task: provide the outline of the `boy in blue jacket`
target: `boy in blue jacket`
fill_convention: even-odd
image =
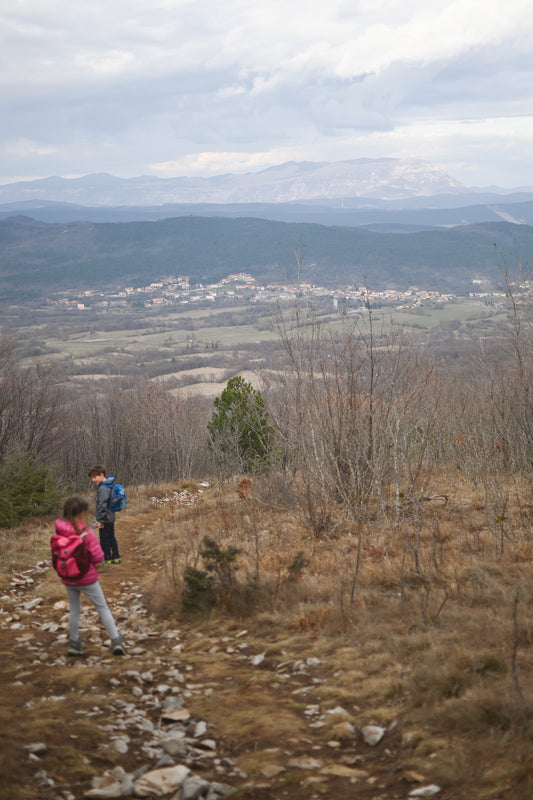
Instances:
[[[96,465],[89,470],[89,475],[94,483],[97,485],[96,508],[95,516],[99,527],[99,532],[100,544],[104,553],[105,563],[121,564],[119,551],[114,529],[116,514],[109,507],[109,502],[111,494],[114,477],[107,478],[105,465]]]

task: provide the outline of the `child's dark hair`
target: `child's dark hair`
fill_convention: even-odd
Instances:
[[[89,477],[93,477],[97,475],[103,474],[105,478],[106,476],[106,469],[104,465],[94,465],[89,471]]]
[[[77,531],[78,529],[75,520],[83,513],[88,511],[89,505],[86,499],[80,496],[72,496],[67,498],[64,504],[63,511],[63,518],[72,524]]]

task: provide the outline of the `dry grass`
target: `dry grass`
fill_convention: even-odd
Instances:
[[[366,525],[360,547],[353,526],[339,515],[330,534],[318,536],[310,531],[304,515],[295,507],[289,512],[257,502],[253,489],[242,498],[237,482],[207,492],[196,506],[168,510],[153,523],[150,545],[164,566],[150,592],[153,609],[179,615],[185,566],[202,567],[201,550],[204,537],[214,538],[220,548],[239,547],[236,596],[243,587],[254,587],[246,603],[239,602],[197,617],[200,628],[225,614],[250,628],[273,665],[291,657],[316,655],[327,668],[329,679],[311,691],[309,702],[319,702],[325,708],[343,705],[357,725],[373,722],[387,726],[397,720],[424,731],[419,745],[407,757],[418,768],[430,758],[434,771],[445,784],[473,772],[468,748],[484,751],[483,765],[476,773],[486,792],[505,782],[523,780],[524,760],[532,767],[528,748],[533,734],[533,548],[529,516],[519,504],[508,503],[506,530],[489,526],[482,492],[456,480],[454,487],[442,487],[442,497],[425,503],[422,522],[407,518],[399,527],[377,522]],[[499,758],[497,740],[504,734],[523,760],[500,770],[486,768],[491,756]],[[228,729],[238,722],[246,731],[248,722],[228,710]],[[326,740],[333,723],[324,730]]]

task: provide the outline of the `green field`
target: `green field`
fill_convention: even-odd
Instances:
[[[23,309],[7,318],[0,331],[19,340],[28,350],[27,359],[53,361],[63,366],[69,376],[108,376],[147,373],[149,378],[171,374],[178,384],[180,372],[190,384],[195,367],[223,369],[236,373],[248,369],[260,370],[271,365],[273,348],[278,341],[276,309],[256,309],[245,305],[223,308],[197,307],[162,313],[144,309],[111,309],[95,312],[46,308],[34,309],[30,313]],[[486,331],[505,318],[505,310],[486,306],[480,300],[464,299],[441,306],[431,306],[415,309],[396,310],[385,307],[371,310],[376,335],[399,327],[407,334],[430,336],[437,341],[452,329],[455,339],[471,338],[474,330]],[[356,325],[363,333],[369,329],[368,311],[348,309],[347,316],[331,311],[331,304],[324,308],[303,309],[300,318],[307,327],[318,321],[324,330],[332,332]],[[288,303],[283,312],[284,321],[290,326],[293,307]]]

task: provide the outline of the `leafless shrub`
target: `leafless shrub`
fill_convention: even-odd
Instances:
[[[118,381],[108,381],[96,394],[84,396],[71,404],[70,411],[71,440],[64,459],[64,469],[78,481],[82,481],[86,475],[88,465],[94,462],[104,463],[126,483],[148,483],[201,475],[207,467],[205,428],[208,412],[204,401],[196,397],[174,397],[159,384],[151,382],[126,383]]]
[[[60,383],[60,375],[53,366],[36,362],[24,366],[15,362],[16,345],[4,336],[0,341],[0,460],[11,452],[16,452],[32,458],[38,457],[43,462],[51,462],[67,437],[63,421],[63,393]]]

